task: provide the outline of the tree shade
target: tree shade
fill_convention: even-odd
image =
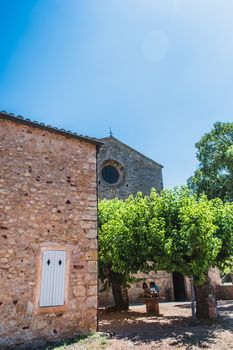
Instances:
[[[208,272],[211,267],[217,266],[222,270],[233,266],[233,203],[224,203],[219,199],[210,200],[204,195],[198,197],[194,195],[186,188],[177,188],[173,190],[163,190],[159,196],[153,189],[149,197],[144,197],[139,192],[136,197],[131,196],[125,201],[116,199],[112,200],[104,200],[99,203],[99,244],[100,276],[107,277],[102,272],[107,270],[113,281],[116,276],[120,284],[125,287],[130,280],[131,275],[139,271],[146,272],[150,270],[165,270],[171,272],[176,271],[193,278],[197,287],[205,284]]]

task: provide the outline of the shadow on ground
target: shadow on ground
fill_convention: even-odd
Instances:
[[[190,307],[190,305],[179,303],[181,304],[169,305],[175,315],[148,316],[145,312],[139,312],[135,311],[136,307],[132,308],[129,312],[117,313],[113,315],[104,313],[100,317],[100,331],[109,332],[114,338],[131,340],[133,342],[138,344],[143,343],[151,343],[149,342],[159,343],[163,340],[169,340],[169,345],[178,346],[183,346],[187,349],[190,349],[194,346],[202,347],[204,348],[215,342],[216,336],[219,332],[227,331],[231,331],[233,326],[233,319],[222,317],[214,321],[195,321],[189,316],[183,316],[182,313],[185,308]],[[220,311],[231,312],[233,305],[233,301],[220,306]],[[177,308],[179,308],[180,312],[177,312]]]
[[[231,300],[225,300],[223,301],[222,301],[219,303],[218,310],[220,313],[221,315],[221,311],[222,312],[226,313],[224,312],[231,313],[232,315],[233,311],[233,301]]]

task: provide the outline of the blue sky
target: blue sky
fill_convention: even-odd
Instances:
[[[0,32],[1,53],[0,58],[0,109],[95,137],[103,137],[108,135],[110,124],[116,137],[160,163],[164,165],[164,186],[169,187],[183,184],[197,166],[195,144],[205,132],[209,131],[215,121],[233,121],[233,4],[232,0],[70,0],[0,0],[1,25]]]

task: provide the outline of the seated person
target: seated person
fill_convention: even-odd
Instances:
[[[142,286],[143,292],[139,294],[139,297],[143,298],[150,297],[150,291],[146,282],[143,282]]]
[[[151,281],[150,283],[150,287],[149,289],[151,294],[155,296],[159,296],[159,288],[154,281]]]

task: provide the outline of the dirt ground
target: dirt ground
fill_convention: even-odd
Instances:
[[[134,347],[138,350],[170,350],[168,349],[192,350],[205,348],[213,350],[220,350],[233,349],[233,301],[223,301],[219,303],[218,311],[220,317],[214,321],[201,322],[193,321],[191,317],[190,302],[180,302],[160,303],[160,312],[161,316],[148,316],[145,311],[145,305],[137,305],[131,306],[129,312],[115,313],[106,313],[103,309],[100,313],[99,324],[99,331],[104,332],[107,338],[106,342],[101,348],[112,350],[128,350]]]

